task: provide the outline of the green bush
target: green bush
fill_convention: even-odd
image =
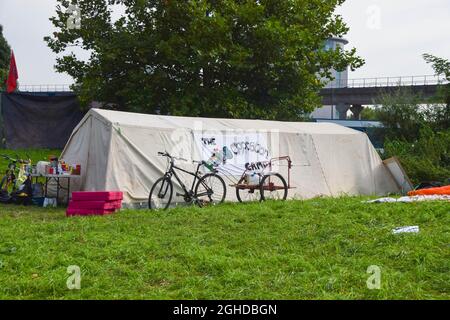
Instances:
[[[423,181],[439,181],[443,182],[450,177],[450,129],[436,133],[428,128],[423,128],[420,132],[419,137],[415,143],[408,142],[404,140],[387,140],[384,145],[385,149],[385,156],[388,158],[392,156],[397,156],[414,184]]]

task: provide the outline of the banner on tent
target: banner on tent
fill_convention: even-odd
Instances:
[[[265,168],[272,157],[273,153],[268,142],[270,140],[268,132],[232,132],[228,131],[224,132],[213,132],[203,131],[194,133],[194,143],[200,153],[201,158],[206,161],[213,162],[218,166],[217,168],[222,175],[241,175],[245,170],[254,171],[261,171]]]

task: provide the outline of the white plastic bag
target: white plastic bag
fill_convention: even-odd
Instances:
[[[43,203],[43,207],[57,207],[57,199],[55,198],[45,198]]]
[[[392,230],[393,234],[406,233],[419,233],[419,226],[406,226],[404,227],[399,227]]]

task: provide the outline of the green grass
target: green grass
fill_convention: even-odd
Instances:
[[[441,202],[400,204],[363,204],[364,198],[349,198],[329,199],[321,198],[307,201],[297,201],[241,204],[226,204],[213,208],[179,208],[163,212],[139,211],[123,211],[115,215],[100,217],[80,217],[66,218],[63,209],[46,209],[0,205],[0,299],[220,299],[450,299],[450,204]],[[381,267],[381,290],[369,290],[366,285],[367,269],[371,264]],[[82,276],[80,290],[67,290],[67,267],[71,265],[79,265]],[[393,227],[419,224],[421,233],[396,235],[390,233]]]

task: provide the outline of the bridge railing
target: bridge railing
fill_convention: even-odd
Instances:
[[[367,78],[363,78],[334,80],[328,83],[324,88],[362,88],[385,87],[412,86],[435,85],[449,83],[443,75],[424,75],[422,76],[410,76],[388,77]]]
[[[434,85],[449,83],[443,75],[424,75],[422,76],[410,76],[388,77],[364,78],[334,80],[328,83],[324,88],[361,88],[384,87],[411,86]],[[70,84],[42,84],[34,85],[20,84],[19,82],[19,91],[24,92],[67,92],[72,91],[70,88]]]
[[[20,84],[19,82],[19,86],[18,90],[21,92],[68,92],[72,91],[69,84],[36,84],[38,85],[32,84],[34,85]]]

